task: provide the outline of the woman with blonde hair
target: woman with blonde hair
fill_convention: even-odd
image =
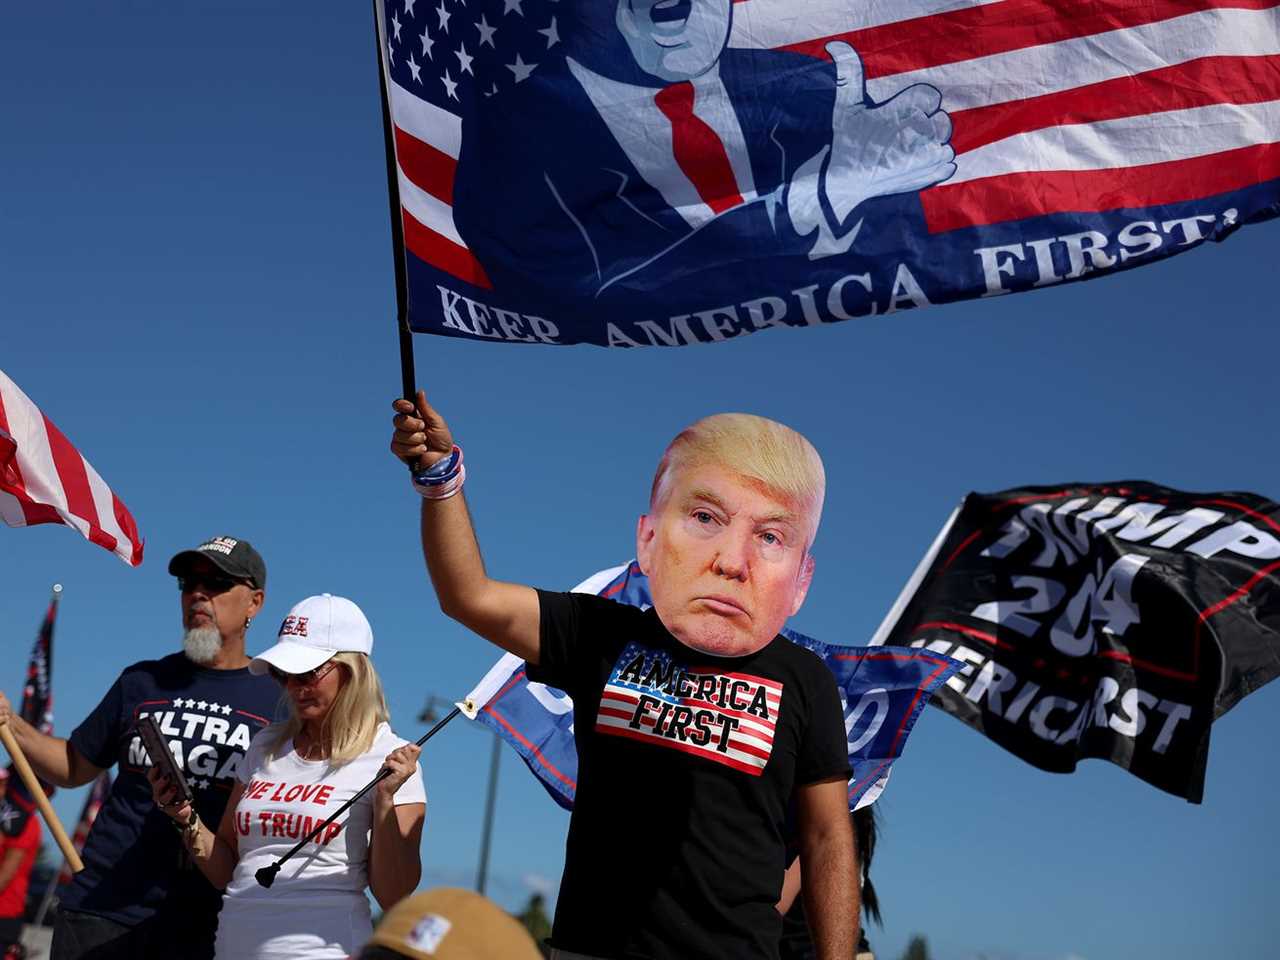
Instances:
[[[282,623],[277,643],[250,663],[252,673],[270,672],[282,686],[289,717],[259,732],[246,753],[222,821],[215,832],[200,821],[188,803],[174,803],[174,788],[152,771],[154,799],[181,829],[193,862],[214,886],[226,891],[217,931],[216,960],[336,960],[352,955],[372,934],[366,885],[385,910],[414,890],[421,875],[419,844],[425,813],[425,792],[417,761],[421,749],[397,737],[389,728],[387,704],[371,661],[372,631],[361,610],[349,600],[325,594],[299,602]],[[372,779],[384,765],[392,773],[284,865],[269,890],[256,883],[255,872],[283,855]]]

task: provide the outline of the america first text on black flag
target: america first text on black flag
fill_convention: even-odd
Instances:
[[[1145,481],[1033,487],[967,496],[928,552],[873,642],[928,648],[966,663],[935,695],[934,702],[1018,756],[1047,771],[1071,772],[1081,757],[1104,757],[1163,790],[1200,803],[1211,724],[1243,697],[1280,674],[1280,506],[1252,493],[1186,493]]]

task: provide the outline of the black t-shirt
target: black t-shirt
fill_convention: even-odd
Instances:
[[[95,709],[73,732],[69,742],[89,761],[103,769],[119,763],[116,779],[95,821],[83,850],[84,867],[61,897],[62,907],[100,915],[133,926],[162,912],[196,938],[211,937],[222,896],[195,867],[183,864],[181,839],[170,818],[155,806],[146,776],[146,752],[135,730],[137,718],[149,713],[157,721],[195,794],[197,811],[209,829],[217,830],[235,778],[236,771],[253,736],[271,721],[281,690],[268,676],[252,676],[247,669],[221,670],[199,668],[179,652],[157,660],[139,662],[125,669]]]
[[[541,615],[540,666],[528,668],[529,678],[562,689],[573,698],[579,775],[552,941],[560,949],[613,958],[708,960],[777,957],[781,919],[776,910],[785,864],[784,826],[795,787],[849,775],[843,715],[834,677],[817,656],[779,636],[755,654],[738,658],[711,657],[685,647],[667,632],[653,610],[645,611],[591,595],[539,592]]]

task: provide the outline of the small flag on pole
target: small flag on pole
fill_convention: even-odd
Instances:
[[[53,701],[51,685],[52,647],[55,622],[62,586],[55,584],[50,602],[31,651],[19,714],[26,723],[46,734],[53,733]],[[35,803],[21,777],[11,774],[5,802],[0,809],[0,832],[10,836],[18,835],[35,812]],[[52,793],[52,787],[46,786],[46,793]]]
[[[62,588],[61,584],[55,584],[47,611],[33,646],[23,690],[21,716],[29,724],[47,734],[53,734],[53,700],[51,684],[53,634]]]
[[[53,423],[10,378],[0,371],[0,519],[14,528],[44,523],[63,523],[80,531],[86,538],[112,552],[134,567],[142,563],[143,543],[134,520],[124,504],[89,463]]]

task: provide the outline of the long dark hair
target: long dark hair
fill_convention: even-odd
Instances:
[[[852,818],[856,846],[861,864],[861,898],[862,908],[866,916],[878,925],[882,926],[881,912],[877,894],[870,877],[870,871],[879,832],[879,824],[874,805],[858,809],[853,813]]]

